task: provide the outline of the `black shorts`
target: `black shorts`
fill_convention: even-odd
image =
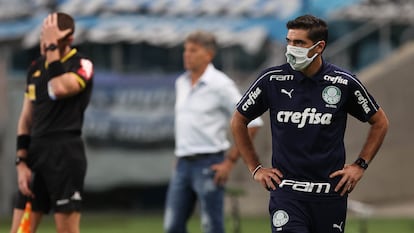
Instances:
[[[28,161],[28,165],[34,174],[32,183],[32,187],[35,197],[32,201],[32,210],[47,213],[51,210],[54,212],[65,212],[80,211],[82,202],[84,181],[85,179],[87,164],[84,145],[81,137],[58,137],[37,139],[33,139],[29,148]],[[15,204],[15,208],[24,209],[27,198],[18,192]]]
[[[290,198],[270,196],[269,209],[271,223],[272,233],[336,233],[345,232],[345,226],[347,207],[347,199],[345,198],[338,199],[317,201],[313,200],[298,200]]]

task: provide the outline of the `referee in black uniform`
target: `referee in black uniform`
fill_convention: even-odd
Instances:
[[[92,90],[93,70],[93,63],[71,47],[75,25],[72,17],[61,12],[48,15],[43,22],[40,40],[41,56],[31,63],[28,73],[25,96],[17,130],[17,151],[16,164],[19,191],[16,197],[11,233],[17,232],[26,201],[30,199],[32,203],[32,213],[31,232],[35,232],[43,214],[53,211],[57,233],[79,233],[80,215],[83,193],[84,180],[87,166],[84,144],[81,138],[81,134],[85,110],[89,102]]]

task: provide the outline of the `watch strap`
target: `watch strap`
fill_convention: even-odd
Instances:
[[[26,163],[27,163],[27,158],[19,156],[17,156],[15,160],[15,164],[16,166],[23,162]]]
[[[363,158],[359,157],[355,160],[355,162],[353,163],[357,164],[357,165],[365,170],[368,168],[368,164]]]
[[[53,43],[49,44],[49,45],[45,47],[45,51],[53,51],[57,49],[58,48],[57,44]]]

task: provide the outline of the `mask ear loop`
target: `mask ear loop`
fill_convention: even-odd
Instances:
[[[312,50],[313,49],[318,45],[319,45],[321,41],[319,41],[316,43],[307,50]]]
[[[307,59],[312,59],[312,60],[316,58],[316,56],[320,55],[317,53],[316,53],[310,58]]]
[[[308,47],[308,52],[313,49],[318,45],[319,45],[321,41],[318,41],[318,42],[309,48]],[[318,57],[319,53],[316,53],[310,58],[307,59],[312,59],[312,60],[316,58],[317,55]]]

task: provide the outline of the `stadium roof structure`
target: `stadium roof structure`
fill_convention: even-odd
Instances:
[[[335,13],[333,17],[335,19],[342,19],[358,21],[386,21],[399,24],[414,24],[414,1],[410,0],[365,0],[358,4],[350,5]]]
[[[239,45],[248,53],[256,53],[267,39],[284,41],[286,32],[285,25],[286,21],[305,13],[311,13],[321,17],[328,17],[332,12],[361,1],[355,0],[344,1],[340,0],[200,0],[98,0],[91,1],[75,0],[59,0],[55,1],[41,0],[20,0],[12,1],[0,0],[0,41],[15,40],[22,40],[23,47],[32,47],[37,45],[39,38],[41,22],[46,15],[51,2],[56,2],[54,8],[58,11],[66,12],[76,17],[76,28],[75,43],[91,42],[96,43],[114,43],[118,42],[137,43],[145,42],[157,46],[174,46],[180,44],[190,31],[201,29],[210,31],[216,34],[220,46],[224,47],[228,46]],[[11,18],[10,14],[2,14],[3,9],[10,9],[10,4],[20,4],[26,7],[21,7],[22,12],[16,13],[16,18]],[[26,5],[31,2],[31,8]],[[28,9],[33,11],[24,13]],[[1,7],[5,4],[9,7]]]

